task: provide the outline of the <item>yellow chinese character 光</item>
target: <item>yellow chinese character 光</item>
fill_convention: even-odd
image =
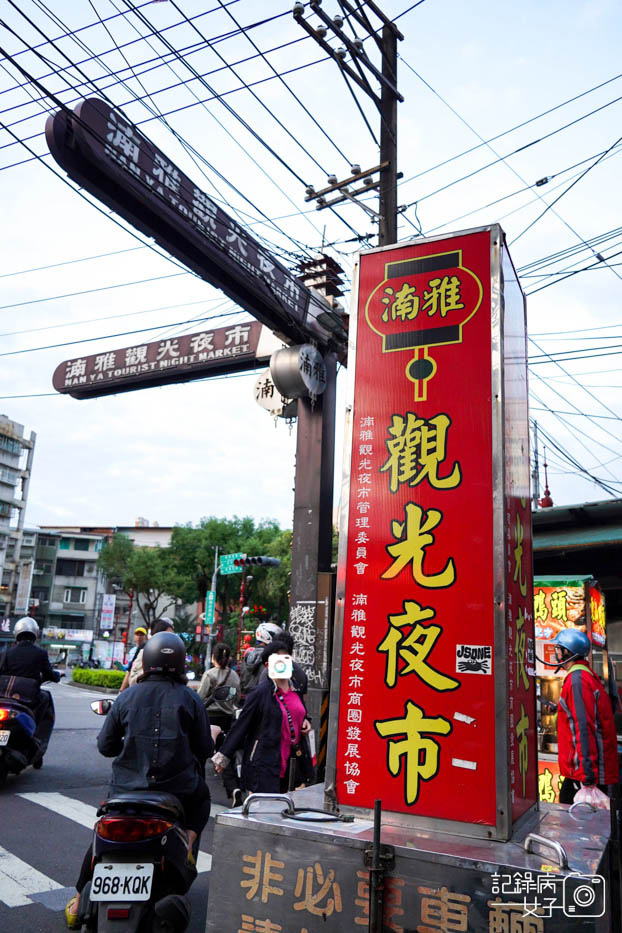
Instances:
[[[538,775],[538,783],[539,799],[545,802],[552,803],[556,801],[556,796],[552,780],[553,776],[551,771],[547,767],[543,772]]]
[[[403,736],[399,741],[389,740],[387,758],[389,772],[394,776],[398,775],[402,767],[402,757],[404,768],[405,800],[408,805],[416,803],[420,790],[420,780],[429,780],[435,776],[439,769],[439,760],[440,744],[433,739],[424,737],[423,733],[442,735],[448,735],[452,730],[451,722],[441,716],[433,718],[425,717],[423,710],[408,699],[405,705],[405,716],[401,718],[375,721],[374,726],[380,737]]]
[[[408,563],[412,562],[412,577],[418,585],[428,588],[442,588],[452,586],[456,577],[455,566],[452,558],[448,559],[444,569],[439,573],[429,576],[425,574],[423,566],[426,548],[434,542],[434,537],[430,532],[439,525],[442,519],[442,513],[435,509],[429,509],[426,513],[420,506],[409,502],[405,507],[405,522],[393,520],[391,524],[393,536],[397,539],[397,543],[386,546],[387,553],[393,558],[393,564],[381,574],[381,579],[391,579],[398,575]]]
[[[525,621],[522,606],[519,610],[516,622],[515,652],[517,660],[517,670],[516,683],[517,689],[520,685],[521,679],[525,690],[529,689],[529,680],[525,664],[526,658],[526,632],[523,625]]]
[[[534,617],[536,621],[546,621],[548,615],[548,611],[545,600],[546,596],[543,590],[537,590],[534,594]]]
[[[563,589],[552,591],[550,598],[551,616],[554,620],[555,619],[567,622],[567,592]]]
[[[529,750],[527,733],[530,725],[529,717],[525,710],[524,706],[521,702],[521,715],[516,726],[516,734],[519,740],[518,750],[519,756],[519,772],[522,778],[522,789],[523,797],[525,794],[526,775],[529,763]]]
[[[241,924],[238,933],[281,933],[282,927],[279,923],[274,923],[268,919],[263,920],[257,919],[251,916],[242,914],[241,919]]]
[[[391,493],[397,491],[402,482],[414,487],[426,477],[433,488],[442,489],[455,488],[460,485],[462,477],[460,465],[455,462],[449,475],[444,477],[438,475],[439,467],[446,458],[447,433],[452,421],[447,414],[439,414],[426,421],[412,412],[407,412],[405,417],[394,414],[387,433],[392,437],[385,442],[389,455],[379,472],[390,471],[389,486]]]
[[[430,317],[439,312],[443,319],[449,311],[464,309],[464,305],[461,301],[460,287],[461,283],[459,277],[446,275],[441,278],[435,278],[428,281],[429,290],[423,293],[424,302],[421,309],[426,311]]]
[[[516,522],[514,535],[516,544],[514,551],[515,566],[514,571],[514,582],[518,581],[520,593],[524,598],[526,595],[526,580],[522,575],[522,563],[523,551],[524,531],[520,517],[517,513],[516,518]]]
[[[389,286],[384,289],[384,293],[386,297],[382,298],[382,302],[385,306],[381,316],[383,322],[402,320],[412,320],[416,318],[419,311],[419,306],[420,300],[416,293],[416,287],[405,282],[396,294],[393,289]],[[391,300],[394,294],[395,298]]]
[[[264,853],[259,849],[255,856],[243,855],[242,873],[252,876],[240,882],[240,886],[248,889],[245,896],[248,901],[254,898],[260,889],[261,901],[265,904],[270,894],[283,895],[283,889],[273,884],[273,882],[282,882],[284,876],[276,870],[284,870],[284,861],[274,860],[269,852]]]
[[[423,896],[421,900],[421,916],[422,924],[417,926],[418,933],[433,933],[438,930],[447,931],[468,931],[468,906],[472,899],[468,895],[451,892],[444,886],[439,889],[420,886],[417,891]]]
[[[404,911],[401,906],[404,883],[403,879],[392,876],[385,876],[384,885],[383,916],[383,930],[390,930],[396,933],[404,933],[404,929],[398,922],[396,918],[403,915]],[[355,925],[363,926],[369,929],[369,873],[364,871],[357,871],[357,896],[354,904],[361,909],[361,913],[354,918]]]
[[[489,908],[488,923],[488,933],[544,933],[544,922],[541,916],[533,915],[545,913],[541,907],[537,908],[534,913],[525,913],[525,904],[503,903],[500,898],[496,898],[487,902]]]
[[[333,869],[328,870],[325,878],[323,869],[320,863],[316,862],[313,866],[299,869],[294,893],[296,898],[302,898],[293,904],[294,910],[300,911],[305,910],[316,916],[330,916],[334,913],[342,913],[342,902],[340,886],[335,880],[335,873]]]
[[[378,651],[386,653],[385,683],[389,687],[394,687],[397,680],[399,658],[404,662],[404,666],[399,673],[401,677],[413,672],[429,686],[439,692],[453,690],[460,686],[460,682],[436,670],[426,660],[442,631],[439,625],[423,625],[419,623],[435,616],[434,610],[428,607],[424,609],[417,601],[403,601],[403,613],[388,616],[390,627],[382,642],[378,646]],[[402,630],[408,626],[412,627],[409,633]]]

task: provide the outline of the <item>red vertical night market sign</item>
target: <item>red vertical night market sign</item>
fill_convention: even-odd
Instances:
[[[380,796],[384,810],[449,821],[457,828],[480,823],[479,835],[507,835],[507,823],[535,802],[536,775],[532,610],[524,593],[531,594],[531,570],[524,314],[521,294],[513,295],[511,314],[515,315],[505,344],[499,314],[502,251],[500,228],[489,229],[365,253],[360,256],[347,539],[342,551],[343,617],[335,792],[340,805],[367,808]],[[512,367],[503,367],[503,350],[512,352]],[[507,429],[508,418],[523,421]]]

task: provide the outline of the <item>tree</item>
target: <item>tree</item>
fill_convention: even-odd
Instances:
[[[194,602],[194,589],[192,581],[180,571],[179,564],[170,548],[151,547],[136,547],[127,535],[117,533],[111,542],[106,542],[100,554],[99,567],[112,583],[119,585],[125,594],[132,597],[136,606],[146,625],[150,627],[180,600]]]

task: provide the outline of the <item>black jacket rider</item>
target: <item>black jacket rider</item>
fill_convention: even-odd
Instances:
[[[51,667],[47,652],[42,648],[36,645],[33,640],[26,639],[22,638],[7,651],[2,673],[33,679],[40,685],[46,681],[59,682],[60,674]]]

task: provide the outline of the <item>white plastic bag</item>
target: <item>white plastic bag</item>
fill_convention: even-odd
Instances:
[[[605,794],[595,785],[585,785],[584,783],[574,797],[574,803],[587,803],[597,809],[610,809],[610,798]]]

